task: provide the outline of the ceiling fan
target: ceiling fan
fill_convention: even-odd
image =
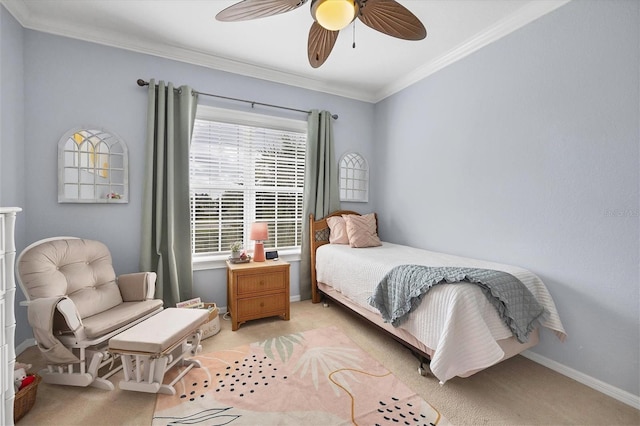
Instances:
[[[311,14],[314,20],[309,32],[308,41],[308,57],[310,65],[315,68],[319,67],[325,62],[332,50],[337,39],[339,31],[351,23],[356,17],[367,26],[388,35],[405,40],[420,40],[425,38],[427,33],[425,27],[415,15],[395,0],[311,0]],[[279,14],[291,11],[305,4],[309,0],[243,0],[223,10],[216,15],[216,19],[220,21],[237,21],[250,20]]]

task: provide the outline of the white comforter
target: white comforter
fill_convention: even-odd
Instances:
[[[500,361],[505,354],[496,341],[511,337],[512,333],[499,317],[495,309],[486,298],[479,287],[473,284],[464,283],[452,285],[439,285],[432,288],[423,299],[421,304],[401,327],[435,351],[430,364],[431,372],[442,382],[459,375],[488,367]],[[428,266],[452,266],[490,269],[508,272],[521,280],[550,314],[542,325],[554,331],[561,340],[567,337],[551,296],[542,281],[532,273],[522,268],[450,255],[384,242],[382,246],[369,248],[352,248],[347,245],[327,244],[318,248],[316,255],[317,280],[332,287],[357,304],[373,312],[379,312],[366,302],[376,286],[388,271],[395,266],[403,264],[416,264]]]

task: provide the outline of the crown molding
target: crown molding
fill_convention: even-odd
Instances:
[[[89,31],[77,25],[73,27],[62,26],[39,18],[32,15],[21,0],[0,0],[5,7],[24,28],[60,36],[122,49],[209,68],[269,81],[313,90],[335,95],[367,102],[372,102],[371,94],[361,91],[333,82],[327,82],[302,76],[292,73],[212,55],[185,48],[156,43],[133,40],[123,35],[97,30],[93,28]]]
[[[16,0],[0,0],[0,4],[2,4],[22,26],[26,28],[26,24],[30,19],[30,13],[27,7],[24,2]]]
[[[436,72],[571,1],[572,0],[540,0],[529,3],[512,15],[502,20],[431,62],[424,64],[402,78],[376,92],[355,89],[346,85],[314,79],[283,71],[212,55],[184,48],[157,43],[136,41],[119,34],[99,32],[94,28],[89,31],[77,26],[72,28],[57,25],[32,15],[25,3],[20,0],[0,0],[5,7],[24,28],[123,49],[192,64],[231,73],[312,90],[375,104]]]
[[[312,90],[367,102],[371,102],[371,95],[334,82],[326,82],[275,69],[212,55],[185,48],[156,43],[134,40],[123,35],[100,31],[95,28],[85,29],[77,25],[72,28],[60,26],[55,23],[40,19],[32,15],[21,0],[0,0],[0,2],[24,28],[60,36],[89,42],[178,61],[226,72]]]
[[[429,76],[451,64],[458,61],[505,36],[562,6],[570,2],[572,0],[541,0],[529,3],[512,15],[500,21],[461,44],[447,53],[418,68],[401,79],[385,87],[377,93],[373,101],[375,103],[380,101]]]

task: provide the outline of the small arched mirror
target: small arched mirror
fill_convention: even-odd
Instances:
[[[97,127],[83,127],[70,130],[61,138],[58,144],[58,203],[128,203],[128,152],[126,144],[118,137],[112,133]]]
[[[367,161],[361,154],[354,152],[350,152],[344,154],[341,158],[339,164],[339,175],[340,197],[340,201],[363,202],[368,202],[369,174],[369,169]]]

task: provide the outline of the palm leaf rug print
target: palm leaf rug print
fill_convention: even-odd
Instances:
[[[302,333],[295,333],[268,339],[262,342],[257,343],[257,346],[262,347],[266,356],[275,361],[274,349],[279,356],[281,361],[284,363],[290,358],[294,351],[294,345],[300,345],[304,340]]]
[[[300,371],[300,377],[304,377],[309,372],[316,391],[319,387],[319,377],[326,380],[333,371],[343,370],[346,373],[335,379],[344,389],[350,391],[349,385],[346,379],[357,380],[347,369],[349,368],[356,369],[360,369],[360,358],[357,354],[355,349],[340,347],[318,347],[307,350],[299,359],[294,370],[294,374]],[[337,397],[340,393],[340,388],[332,381],[330,383]],[[322,372],[321,377],[318,372]]]
[[[440,426],[447,423],[436,410],[400,381],[387,369],[359,347],[336,326],[280,336],[249,344],[197,355],[202,368],[193,368],[175,384],[176,395],[158,395],[152,426],[181,425],[221,426],[292,425],[365,425],[386,424]],[[165,375],[165,380],[169,382],[180,373],[182,367],[176,366]],[[222,337],[223,332],[214,338]]]

